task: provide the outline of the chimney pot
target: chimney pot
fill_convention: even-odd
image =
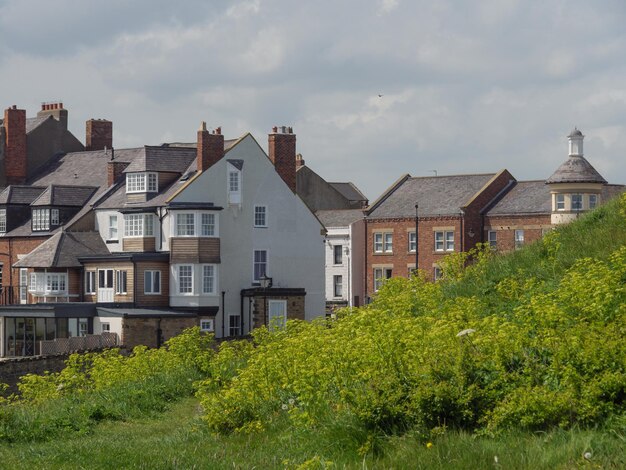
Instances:
[[[278,131],[278,130],[277,126],[273,126],[272,128],[272,132],[275,133],[279,132]]]
[[[199,129],[201,131],[207,131],[206,122],[204,121],[202,121]]]
[[[59,109],[63,109],[63,104],[61,101],[59,104]]]

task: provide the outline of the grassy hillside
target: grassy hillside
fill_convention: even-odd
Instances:
[[[444,268],[446,279],[434,285],[421,278],[389,280],[371,306],[342,312],[335,321],[290,322],[284,331],[257,330],[253,342],[223,342],[216,353],[197,329],[170,341],[166,350],[138,349],[131,357],[120,356],[116,351],[72,357],[65,371],[58,374],[26,377],[20,387],[23,396],[4,400],[0,409],[0,460],[10,467],[27,462],[36,467],[57,468],[94,467],[187,468],[197,464],[202,468],[331,468],[334,464],[351,468],[552,468],[591,467],[623,468],[626,443],[626,341],[626,195],[511,255],[495,255],[490,250],[475,251],[468,269],[466,254],[450,256]]]

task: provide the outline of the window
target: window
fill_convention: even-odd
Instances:
[[[440,267],[438,266],[434,266],[434,280],[437,281],[441,280],[443,276],[443,273]]]
[[[116,271],[116,293],[119,294],[126,294],[127,292],[127,271]]]
[[[267,206],[254,206],[254,227],[267,227]]]
[[[6,232],[7,225],[6,224],[6,209],[0,209],[0,232],[2,233]]]
[[[565,210],[565,198],[564,194],[557,194],[556,197],[556,210],[559,211]]]
[[[417,243],[416,236],[416,232],[413,231],[408,233],[408,251],[412,253],[416,253],[416,241]]]
[[[179,287],[178,292],[182,294],[189,294],[193,293],[193,265],[178,265],[178,285]]]
[[[229,315],[229,321],[228,328],[229,336],[234,337],[234,336],[238,336],[242,333],[240,333],[241,329],[241,317],[238,315]]]
[[[334,275],[333,278],[333,289],[334,297],[342,297],[342,276],[340,275]]]
[[[149,237],[154,236],[154,216],[151,214],[126,214],[124,217],[124,224],[125,226],[124,237]]]
[[[195,220],[194,213],[180,213],[176,215],[176,236],[195,236]]]
[[[435,250],[440,252],[445,251],[454,251],[454,231],[435,231]]]
[[[374,253],[392,253],[393,249],[393,233],[389,232],[374,232]]]
[[[50,214],[50,221],[51,225],[59,225],[59,209],[51,209]]]
[[[109,217],[108,238],[110,240],[118,240],[118,220],[117,215],[110,215]]]
[[[572,194],[571,196],[572,210],[577,211],[582,210],[583,207],[582,202],[582,194]]]
[[[155,271],[149,270],[151,271],[144,271],[144,294],[160,294],[161,292],[160,286],[161,282],[161,271]]]
[[[206,237],[210,237],[215,236],[215,214],[209,213],[201,213],[201,235]]]
[[[227,183],[228,191],[228,204],[241,204],[241,172],[233,167],[228,170],[228,179]]]
[[[50,209],[32,209],[32,231],[38,231],[49,230],[50,226]]]
[[[104,332],[110,332],[110,323],[106,322],[102,322],[104,323],[101,323],[101,331]]]
[[[215,294],[215,265],[203,265],[203,293],[208,294]]]
[[[263,275],[267,275],[267,250],[254,250],[253,275],[253,281],[258,282]]]
[[[96,292],[96,272],[94,271],[87,271],[85,274],[85,293],[90,294],[95,294]]]
[[[214,330],[214,323],[213,319],[201,319],[200,322],[200,328],[201,332],[213,332]]]
[[[333,248],[333,261],[335,265],[341,265],[342,263],[343,249],[342,245],[334,245]]]
[[[374,292],[378,291],[382,286],[384,280],[392,278],[392,268],[374,268]]]
[[[593,194],[590,194],[589,197],[589,208],[590,210],[596,208],[597,206],[597,195]]]
[[[524,230],[515,230],[515,235],[514,233],[515,241],[515,248],[518,249],[522,247],[524,243]]]
[[[19,287],[20,297],[20,303],[24,304],[27,303],[28,297],[27,298],[28,276],[28,268],[20,268],[19,275],[20,273],[20,283]],[[2,266],[0,264],[0,291],[2,287],[1,275]]]
[[[268,303],[269,310],[268,321],[269,329],[272,330],[277,329],[281,329],[285,327],[287,314],[286,309],[286,300],[269,300]]]
[[[31,273],[30,277],[29,290],[30,292],[42,295],[51,294],[63,294],[67,292],[67,275],[64,273]]]
[[[488,241],[490,248],[495,249],[497,248],[497,232],[495,231],[488,231]]]
[[[84,318],[79,318],[78,321],[78,325],[79,329],[78,336],[86,336],[88,333],[88,319]]]
[[[158,192],[158,178],[156,173],[128,173],[126,176],[126,192],[129,193],[154,192]]]

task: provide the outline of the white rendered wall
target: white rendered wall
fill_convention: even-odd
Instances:
[[[211,202],[224,208],[219,214],[220,226],[221,261],[219,282],[220,290],[225,292],[225,309],[216,316],[216,336],[222,336],[222,315],[239,314],[241,310],[241,289],[252,287],[253,271],[253,250],[268,250],[268,260],[267,275],[273,277],[273,287],[302,288],[306,289],[305,306],[305,318],[311,319],[324,314],[324,238],[321,232],[324,228],[298,196],[293,193],[276,172],[273,165],[263,150],[251,136],[247,135],[217,163],[192,181],[172,202]],[[241,184],[242,204],[228,206],[226,184],[229,159],[243,160]],[[254,205],[267,205],[267,228],[254,228]],[[246,312],[244,330],[249,330],[249,317]]]
[[[327,230],[325,252],[325,283],[326,301],[349,301],[351,297],[350,267],[352,255],[353,255],[350,244],[350,232],[349,227],[328,227]],[[334,294],[334,276],[342,275],[342,295],[337,298]],[[334,248],[337,244],[342,246],[342,264],[334,264]],[[346,255],[346,248],[349,250]]]

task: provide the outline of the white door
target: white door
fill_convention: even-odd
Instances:
[[[113,269],[99,269],[98,272],[98,283],[97,302],[113,302],[114,298],[113,281]]]
[[[286,304],[287,300],[269,300],[269,306],[268,308],[269,312],[268,323],[270,330],[284,328],[286,323],[287,313]]]
[[[20,296],[20,304],[27,304],[27,298],[28,276],[28,272],[27,268],[20,268],[20,284],[19,288]]]

